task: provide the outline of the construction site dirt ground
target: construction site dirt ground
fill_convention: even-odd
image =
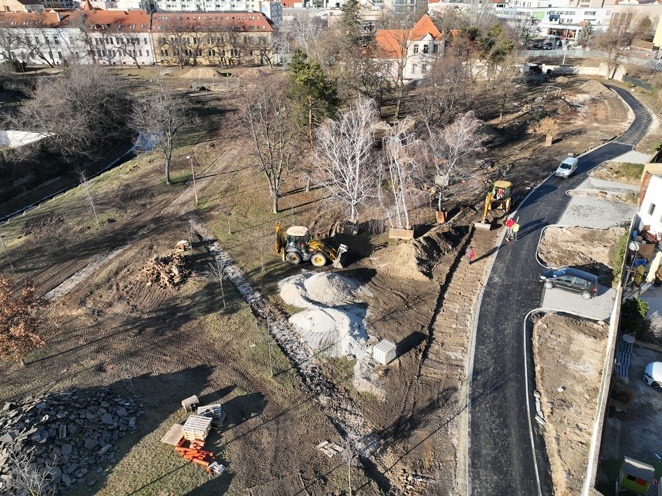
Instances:
[[[572,79],[561,85],[563,98],[543,97],[543,88],[532,88],[530,110],[490,123],[497,138],[488,153],[496,162],[494,169],[477,169],[471,177],[449,187],[445,205],[451,216],[434,254],[390,241],[382,234],[340,237],[355,255],[346,275],[360,280],[372,296],[365,300],[367,329],[371,337],[391,340],[398,345],[398,358],[387,366],[374,368],[374,378],[384,390],[384,396],[356,392],[352,386],[354,357],[318,358],[324,370],[349,392],[384,445],[371,462],[349,464],[339,455],[329,459],[315,448],[321,441],[344,441],[301,384],[289,363],[232,287],[219,285],[209,274],[211,259],[189,228],[185,215],[197,215],[253,282],[275,304],[292,314],[299,310],[280,301],[277,282],[300,271],[275,259],[272,253],[274,223],[309,225],[314,233],[329,233],[342,216],[319,189],[306,194],[301,178],[293,174],[286,180],[280,215],[272,215],[265,181],[251,165],[248,140],[232,126],[237,103],[229,93],[191,94],[211,119],[177,150],[173,167],[174,186],[164,185],[160,157],[144,155],[108,172],[90,183],[99,218],[96,222],[80,189],[74,190],[5,225],[2,231],[8,251],[0,269],[23,279],[32,278],[42,296],[94,262],[98,268],[43,309],[46,346],[26,357],[26,366],[7,361],[0,362],[0,399],[6,399],[45,390],[110,385],[141,399],[145,412],[134,433],[123,439],[116,462],[107,466],[93,492],[106,494],[339,494],[346,490],[350,466],[354,494],[376,494],[388,487],[400,494],[465,494],[466,445],[464,415],[468,350],[475,304],[500,231],[473,232],[470,227],[479,218],[487,180],[501,176],[512,181],[519,199],[548,174],[567,153],[581,153],[620,133],[627,125],[628,112],[619,98],[595,85]],[[229,420],[208,445],[229,468],[221,478],[209,480],[202,469],[187,464],[159,440],[172,424],[184,420],[179,401],[195,393],[205,402],[223,401]],[[191,275],[176,289],[147,285],[141,268],[155,255],[169,254],[180,239],[192,240],[193,249],[184,256]],[[560,119],[561,134],[553,146],[545,147],[542,136],[522,132],[537,106]],[[200,201],[195,206],[186,157],[193,153]],[[434,210],[422,207],[412,214],[420,224],[433,220]],[[469,243],[477,253],[477,261],[469,266],[461,255]],[[174,75],[172,85],[186,88],[191,81]],[[88,485],[74,488],[70,494],[89,494]],[[421,275],[418,266],[433,277]],[[439,235],[434,229],[426,239]]]

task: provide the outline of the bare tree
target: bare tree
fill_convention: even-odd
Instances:
[[[278,213],[281,187],[284,180],[300,150],[301,132],[293,117],[293,101],[287,97],[286,82],[273,75],[268,81],[262,79],[259,86],[250,89],[245,96],[241,121],[251,140],[253,147],[252,154],[254,158],[254,164],[266,177],[272,201],[272,213]]]
[[[482,124],[475,116],[473,112],[469,111],[459,117],[451,124],[442,129],[436,129],[429,143],[430,156],[434,165],[434,181],[439,193],[438,202],[438,210],[441,210],[442,196],[441,191],[448,186],[453,178],[466,175],[465,167],[468,163],[468,159],[483,150],[483,144],[486,137],[479,132]]]
[[[446,125],[456,115],[461,112],[466,111],[471,107],[474,96],[474,84],[466,66],[460,57],[451,54],[442,58],[438,58],[432,66],[428,75],[421,83],[420,98],[420,111],[425,125],[431,137],[434,128]]]
[[[211,277],[219,282],[220,286],[223,305],[223,308],[226,308],[226,298],[225,287],[224,282],[226,277],[224,268],[218,260],[216,263],[208,263],[208,273]]]
[[[87,202],[90,209],[93,214],[97,228],[99,225],[99,220],[97,215],[95,203],[91,191],[89,181],[83,171],[79,172],[80,183],[83,187]]]
[[[309,58],[318,59],[320,54],[319,42],[322,41],[323,21],[318,17],[314,17],[307,13],[294,15],[290,21],[284,23],[283,30],[287,34],[293,49],[301,49]]]
[[[134,130],[142,135],[146,144],[158,150],[163,154],[166,184],[171,184],[170,177],[170,167],[176,139],[181,133],[185,125],[194,121],[194,117],[191,113],[186,102],[171,91],[159,79],[155,93],[139,99],[135,104],[130,123]]]
[[[6,462],[11,466],[11,471],[12,475],[10,483],[12,487],[18,494],[28,496],[50,496],[55,494],[57,489],[56,485],[51,483],[51,475],[57,466],[57,462],[53,460],[41,467],[36,464],[34,460],[34,454],[32,450],[14,451],[10,449],[8,453]]]
[[[626,13],[614,15],[607,30],[599,34],[594,36],[592,43],[593,47],[603,51],[607,54],[607,71],[606,78],[612,79],[618,66],[619,62],[625,51],[632,43],[634,36],[630,31],[632,20],[632,13]]]
[[[558,134],[559,130],[559,126],[557,121],[551,117],[545,117],[539,122],[535,128],[535,132],[546,135],[546,146],[549,146],[553,144],[554,137]]]
[[[325,187],[329,193],[346,207],[351,222],[357,222],[359,214],[359,207],[375,194],[377,175],[374,170],[374,128],[379,119],[375,102],[359,96],[352,104],[341,112],[337,120],[327,119],[318,129],[316,146],[312,157],[315,170],[313,178],[316,183]]]
[[[6,357],[11,356],[18,359],[35,349],[43,346],[44,342],[39,335],[39,322],[35,314],[37,307],[33,284],[28,284],[20,290],[13,280],[0,274],[0,357]]]
[[[51,138],[50,141],[63,156],[94,156],[107,145],[109,140],[123,135],[125,131],[127,101],[122,90],[123,84],[118,77],[96,66],[83,65],[79,66],[71,65],[57,78],[40,79],[35,89],[16,115],[6,115],[6,124],[18,129],[23,129],[40,133]]]
[[[383,147],[386,164],[386,171],[390,194],[394,205],[390,207],[381,202],[391,227],[403,229],[411,229],[409,211],[416,198],[423,196],[422,191],[417,188],[417,181],[421,176],[422,168],[418,158],[422,155],[421,151],[423,144],[416,136],[414,132],[414,120],[408,117],[394,125],[383,139]],[[382,194],[380,190],[380,198]]]

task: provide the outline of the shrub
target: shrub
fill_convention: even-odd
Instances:
[[[629,298],[623,302],[621,309],[620,322],[620,331],[634,335],[641,340],[642,336],[643,325],[645,317],[648,311],[649,306],[647,302],[643,300],[638,300],[633,298]]]
[[[621,273],[626,251],[629,237],[629,233],[624,233],[618,240],[615,249],[612,265],[615,277],[614,278],[614,283],[617,283]]]

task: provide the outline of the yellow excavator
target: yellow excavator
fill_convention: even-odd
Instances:
[[[340,260],[343,253],[347,252],[347,245],[341,244],[337,250],[321,241],[312,239],[308,228],[303,226],[293,226],[289,228],[284,232],[280,223],[276,223],[276,240],[275,249],[277,254],[281,256],[283,260],[295,265],[308,261],[316,267],[321,267],[330,262],[336,267],[340,267],[342,262]]]
[[[512,186],[511,182],[502,180],[498,180],[493,183],[492,188],[486,196],[482,220],[482,221],[474,225],[478,228],[491,229],[491,223],[486,223],[488,214],[491,210],[498,209],[502,209],[505,215],[509,213],[512,202],[511,192]]]

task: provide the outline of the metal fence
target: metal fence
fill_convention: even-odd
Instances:
[[[530,58],[541,57],[548,57],[561,58],[566,57],[566,59],[585,58],[590,58],[609,59],[609,53],[595,50],[576,50],[572,49],[568,50],[558,49],[556,50],[525,50],[518,52],[523,56]],[[628,56],[619,56],[618,63],[632,64],[651,68],[655,70],[662,70],[662,59],[644,58]]]

